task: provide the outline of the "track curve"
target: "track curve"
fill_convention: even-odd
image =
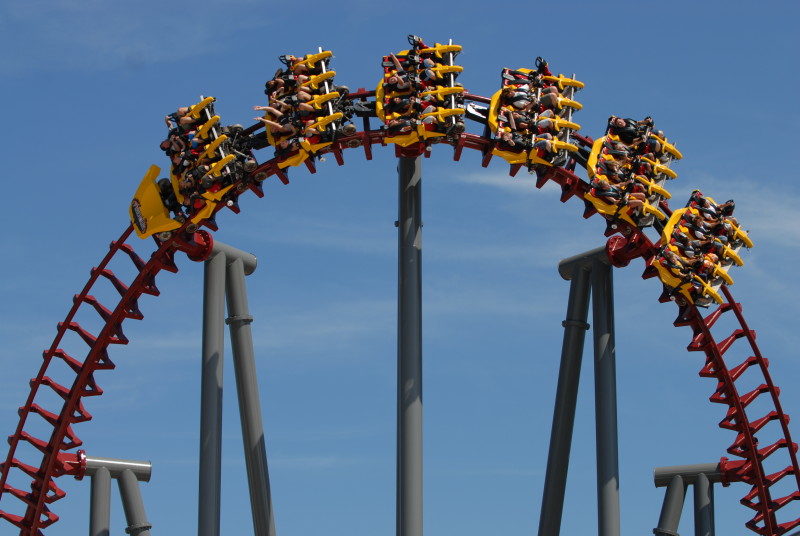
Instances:
[[[111,370],[115,367],[107,352],[111,345],[128,343],[121,326],[126,319],[144,319],[137,302],[143,294],[157,296],[156,277],[162,270],[178,272],[174,259],[176,252],[185,252],[192,260],[201,261],[210,252],[212,241],[210,234],[203,230],[190,234],[180,232],[158,246],[146,262],[126,242],[133,230],[130,225],[110,246],[108,253],[91,272],[89,280],[74,302],[64,321],[60,323],[52,345],[43,353],[44,361],[36,377],[31,380],[31,392],[19,411],[20,419],[14,434],[9,439],[10,449],[0,469],[0,497],[19,500],[17,513],[0,509],[0,518],[18,528],[21,536],[38,535],[59,518],[48,506],[66,496],[54,481],[64,475],[82,476],[82,443],[72,426],[92,419],[83,406],[82,398],[102,395],[94,374],[97,370]],[[797,461],[797,445],[792,442],[788,427],[789,417],[783,411],[778,397],[779,391],[769,375],[768,362],[761,354],[755,342],[755,334],[745,322],[741,305],[735,302],[728,288],[722,287],[726,302],[704,317],[695,305],[680,306],[675,326],[688,326],[694,331],[688,351],[703,352],[707,358],[699,376],[717,379],[717,387],[709,400],[729,407],[719,426],[737,433],[727,453],[740,459],[732,461],[722,458],[721,465],[727,483],[744,482],[752,487],[740,502],[756,512],[746,526],[759,535],[779,536],[800,525],[800,518],[781,521],[781,508],[800,497],[800,468]],[[641,229],[622,223],[617,229],[607,231],[609,256],[616,267],[626,266],[634,259],[641,258],[647,267],[659,249]],[[560,185],[562,202],[575,198],[583,201],[591,186],[575,174],[576,161],[571,160],[563,167],[553,167],[538,175],[536,185],[539,189],[550,180]],[[363,117],[363,131],[341,138],[322,153],[333,153],[338,164],[343,165],[343,149],[360,147],[368,160],[372,158],[372,145],[386,145],[383,131],[370,129],[369,117]],[[285,184],[289,183],[288,172],[273,158],[259,166],[243,180],[234,185],[237,195],[249,190],[262,197],[261,182],[274,175]],[[491,158],[492,139],[464,132],[449,141],[454,151],[454,160],[459,160],[464,147],[477,150],[483,154],[482,166],[487,167]],[[92,288],[101,278],[110,282],[119,293],[119,301],[111,308],[105,307],[91,295]],[[83,360],[71,356],[58,347],[67,331],[76,332],[89,348]],[[106,267],[117,256],[130,258],[137,271],[135,278],[127,285]],[[105,326],[95,336],[73,320],[80,307],[93,309]],[[57,361],[64,362],[75,375],[71,386],[56,382],[47,375],[49,365]],[[751,355],[741,362],[729,366],[723,356],[740,338],[748,343]],[[718,341],[710,332],[718,320],[726,313],[739,327]],[[48,388],[64,401],[60,409],[48,409],[36,402],[40,387]],[[737,382],[748,368],[757,371],[762,382],[755,388],[740,394]],[[36,414],[53,430],[47,438],[28,433],[29,417]],[[751,419],[747,414],[746,408],[764,394],[772,406],[767,413]],[[757,433],[767,429],[770,423],[778,423],[779,438],[761,447]],[[17,457],[18,446],[25,442],[41,454],[41,460],[22,460]],[[790,493],[775,498],[771,487],[790,476],[794,482]],[[765,460],[775,461],[779,453],[788,453],[788,461],[778,462],[782,469],[769,473],[765,467]],[[30,490],[9,484],[9,477],[31,479]],[[348,98],[363,100],[374,96],[374,92],[359,90]],[[591,146],[591,139],[573,133],[573,138],[581,144]],[[466,93],[465,99],[485,103],[490,99]],[[589,204],[585,204],[584,219],[597,213]],[[312,174],[317,171],[310,158],[304,163]],[[215,231],[216,222],[212,219],[202,223]],[[511,166],[510,175],[515,175],[522,165]],[[646,268],[643,277],[654,277],[653,271]],[[395,153],[403,156],[403,149],[395,145]],[[668,212],[668,203],[661,201],[661,208]],[[258,127],[252,126],[244,132],[253,132]],[[239,211],[235,203],[228,208]]]

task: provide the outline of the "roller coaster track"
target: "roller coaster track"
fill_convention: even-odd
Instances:
[[[93,419],[83,404],[83,398],[102,395],[94,372],[116,368],[109,356],[109,346],[128,343],[121,326],[126,319],[144,319],[137,302],[142,295],[159,296],[155,277],[163,270],[176,273],[175,254],[182,251],[195,261],[203,261],[210,252],[213,241],[208,231],[200,230],[191,235],[176,232],[173,238],[159,245],[146,262],[126,243],[133,230],[131,225],[110,246],[109,252],[91,272],[88,283],[73,299],[73,305],[63,322],[59,323],[52,345],[43,354],[44,361],[36,377],[30,381],[30,394],[19,412],[19,424],[9,439],[9,453],[0,467],[0,500],[5,499],[0,519],[17,527],[21,536],[36,536],[59,519],[49,506],[66,496],[54,480],[65,475],[83,476],[83,451],[77,449],[83,444],[72,427]],[[759,535],[780,536],[800,525],[800,518],[780,521],[781,508],[800,497],[800,470],[797,459],[797,445],[792,442],[788,427],[789,417],[782,411],[778,391],[769,374],[767,361],[758,348],[754,331],[746,324],[740,304],[735,302],[728,287],[721,288],[727,301],[705,317],[695,305],[681,305],[675,326],[689,326],[693,333],[688,350],[705,353],[706,359],[699,376],[718,380],[710,401],[728,406],[720,427],[737,433],[727,452],[737,460],[720,459],[724,483],[742,482],[752,487],[740,502],[756,513],[746,526]],[[607,229],[609,258],[616,267],[622,267],[641,257],[647,267],[659,248],[641,230],[621,222],[617,229]],[[549,180],[560,185],[562,203],[573,197],[582,200],[590,185],[574,174],[574,159],[563,168],[553,167],[538,176],[536,185],[539,189]],[[369,129],[369,117],[364,117],[364,130],[340,139],[324,152],[332,152],[340,166],[343,162],[342,149],[361,145],[367,159],[372,159],[372,144],[386,145],[382,131]],[[288,184],[288,175],[273,159],[261,165],[236,187],[240,193],[249,189],[262,197],[260,182],[273,175]],[[482,166],[488,166],[493,140],[465,132],[451,141],[457,161],[465,147],[483,152]],[[112,308],[105,307],[91,293],[100,280],[109,281],[121,297]],[[127,286],[107,267],[113,259],[129,257],[137,274]],[[59,345],[68,331],[78,335],[89,349],[82,359],[69,355]],[[92,334],[74,320],[80,308],[96,312],[104,324],[98,334]],[[54,362],[63,362],[74,375],[71,386],[48,377],[48,369]],[[728,364],[724,357],[739,340],[749,345],[747,359]],[[711,330],[724,315],[738,327],[716,339]],[[759,398],[770,403],[768,411],[751,419],[745,410]],[[41,393],[50,391],[63,401],[61,408],[45,407]],[[747,370],[757,371],[757,387],[739,390]],[[757,435],[777,426],[777,438],[762,446]],[[787,478],[792,492],[775,497],[773,486]],[[778,461],[779,469],[768,474],[765,463],[769,457],[772,466],[782,452],[789,456]],[[30,432],[33,419],[45,424],[46,434]],[[361,89],[348,98],[364,100],[375,94]],[[487,98],[466,94],[466,99],[486,104]],[[584,145],[592,143],[589,139],[573,133],[573,138]],[[590,205],[586,204],[585,219],[596,213]],[[216,222],[206,220],[203,225],[216,230]],[[312,173],[317,170],[309,159],[305,164]],[[25,456],[18,452],[23,444],[29,445]],[[654,277],[652,270],[645,269],[644,278]],[[519,165],[511,167],[512,177],[520,169]],[[403,149],[395,146],[396,154],[403,155]],[[660,207],[669,213],[665,200]],[[18,483],[31,481],[28,488]],[[9,512],[15,504],[18,514]]]

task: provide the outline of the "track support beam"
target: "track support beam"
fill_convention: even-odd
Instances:
[[[601,258],[594,258],[592,269],[593,323],[595,370],[595,399],[598,509],[598,536],[620,536],[619,471],[616,376],[616,363],[612,269],[605,254]]]
[[[109,470],[105,468],[99,468],[91,478],[90,505],[90,528],[89,532],[90,536],[110,536],[110,494],[111,478]]]
[[[616,377],[612,270],[606,245],[561,261],[558,268],[562,278],[571,281],[567,318],[562,324],[565,329],[548,458],[538,536],[557,536],[560,532],[567,475],[585,334],[589,327],[587,323],[589,294],[593,295],[594,352],[598,522],[598,536],[620,536],[620,524],[617,412],[616,401]]]
[[[128,526],[125,532],[133,536],[150,536],[152,526],[146,518],[144,506],[137,478],[131,469],[124,469],[118,478],[118,483],[123,505],[123,509],[127,520]]]
[[[219,536],[220,532],[222,410],[223,390],[223,379],[225,283],[226,255],[222,254],[214,254],[204,263],[203,335],[201,361],[200,432],[198,506],[198,536]]]
[[[590,291],[590,272],[585,266],[575,265],[568,279],[571,281],[566,320],[561,323],[564,328],[564,335],[550,442],[538,534],[542,536],[559,534],[561,522],[574,424],[583,351],[586,331],[590,327],[587,322]]]
[[[275,530],[262,417],[261,413],[251,329],[252,318],[249,313],[245,281],[245,276],[254,272],[257,262],[253,255],[215,241],[211,254],[205,265],[204,326],[202,358],[200,464],[198,506],[198,536],[220,536],[222,401],[222,387],[225,323],[229,324],[238,399],[255,536],[275,536]],[[224,320],[224,305],[227,297],[228,318]]]
[[[657,536],[678,536],[678,527],[687,487],[692,484],[694,495],[694,536],[715,536],[713,484],[723,482],[723,471],[719,463],[704,464],[686,465],[666,467],[659,467],[654,470],[654,482],[657,487],[667,486],[664,502],[658,525],[652,532]]]
[[[667,488],[657,528],[652,531],[657,536],[679,536],[678,528],[686,493],[686,485],[681,476],[676,474],[672,478]]]
[[[133,536],[149,536],[151,525],[146,517],[138,481],[149,481],[152,468],[150,462],[84,456],[81,451],[82,458],[81,463],[82,468],[77,479],[89,474],[91,479],[90,492],[90,515],[89,532],[90,536],[110,536],[110,507],[111,479],[117,479],[128,527],[125,531]]]
[[[399,157],[398,166],[399,191],[398,226],[398,332],[397,447],[396,536],[422,536],[422,369],[421,256],[422,245],[421,196],[421,157]]]

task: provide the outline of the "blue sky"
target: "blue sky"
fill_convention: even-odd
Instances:
[[[279,67],[277,56],[331,49],[339,85],[375,88],[382,55],[405,48],[407,33],[463,45],[461,81],[471,93],[489,96],[498,88],[500,68],[531,67],[535,56],[544,56],[554,71],[575,75],[587,85],[576,97],[585,106],[575,117],[585,135],[599,136],[609,114],[638,118],[650,115],[685,154],[669,187],[678,208],[695,187],[718,200],[736,199],[736,214],[755,242],[731,287],[767,358],[787,414],[800,412],[795,318],[800,314],[794,282],[800,234],[793,223],[800,194],[791,147],[799,110],[791,93],[799,81],[796,2],[629,2],[516,5],[508,12],[475,3],[400,6],[359,1],[281,5],[250,0],[175,2],[122,2],[46,0],[0,5],[0,67],[6,127],[4,169],[8,184],[26,184],[28,191],[10,190],[2,215],[5,262],[0,265],[0,367],[0,430],[10,435],[40,358],[92,268],[127,225],[127,204],[149,164],[168,165],[157,145],[164,135],[163,115],[212,94],[224,122],[250,124],[253,104],[264,104],[263,83]],[[343,168],[330,157],[315,174],[293,168],[288,187],[271,178],[264,198],[242,197],[242,214],[221,213],[217,239],[258,255],[260,267],[248,282],[277,528],[285,536],[320,533],[370,536],[394,532],[396,316],[396,180],[393,150],[376,146],[371,163],[357,149],[346,152]],[[558,260],[603,244],[603,223],[597,216],[583,221],[579,201],[561,204],[552,185],[538,191],[524,172],[511,179],[499,158],[484,170],[475,152],[454,163],[447,147],[440,145],[423,165],[425,531],[429,534],[535,534],[538,521],[568,286],[556,273]],[[154,534],[195,532],[202,265],[181,258],[179,274],[159,277],[160,298],[142,298],[143,321],[125,323],[130,345],[112,350],[117,369],[97,376],[105,395],[86,403],[94,421],[76,428],[89,455],[152,460],[155,472],[142,491]],[[707,402],[715,383],[698,376],[703,356],[685,351],[691,332],[671,325],[677,308],[657,302],[661,285],[640,279],[641,261],[615,273],[622,517],[623,533],[649,533],[656,524],[664,492],[651,484],[654,466],[717,462],[735,437],[717,426],[724,408]],[[589,534],[595,531],[592,355],[585,356],[562,534]],[[226,534],[251,532],[232,368],[226,370],[223,527]],[[46,534],[73,535],[88,526],[88,483],[61,478],[67,497],[53,506],[62,519]],[[737,485],[716,489],[718,534],[747,534],[748,511],[737,503],[748,489]],[[125,528],[121,508],[115,506],[112,532]],[[146,258],[154,245],[133,238],[138,253]],[[691,533],[690,498],[681,532]]]

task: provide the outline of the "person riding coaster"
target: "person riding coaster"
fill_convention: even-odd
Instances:
[[[191,123],[184,120],[184,128],[170,126],[169,138],[161,143],[161,148],[171,160],[170,178],[157,179],[160,169],[152,165],[140,183],[130,207],[130,216],[138,235],[143,238],[156,234],[163,239],[182,226],[188,218],[195,228],[201,221],[211,217],[220,201],[231,198],[230,190],[248,165],[252,170],[256,164],[248,148],[236,153],[229,137],[221,131],[231,132],[241,126],[219,127],[219,116],[213,113],[214,97],[207,97],[194,105],[180,109],[176,115],[191,119]]]
[[[606,178],[611,167],[618,172],[608,176],[609,180],[624,180],[638,182],[645,193],[649,207],[658,207],[662,199],[670,199],[671,195],[664,186],[666,180],[676,178],[677,174],[668,166],[673,154],[668,152],[666,157],[657,157],[655,154],[643,151],[653,150],[653,145],[648,145],[647,141],[656,139],[652,133],[653,121],[649,117],[642,121],[635,121],[631,119],[623,119],[611,116],[606,135],[594,140],[586,162],[587,173],[591,179]],[[660,215],[646,207],[644,216],[637,219],[638,226],[649,226],[655,222],[653,216],[659,219],[666,219]],[[610,209],[590,200],[599,211]],[[667,144],[659,141],[658,149],[663,150]],[[632,144],[623,143],[622,137]],[[656,138],[660,141],[667,138]]]
[[[567,152],[578,152],[578,147],[568,142],[570,131],[581,129],[579,124],[572,122],[565,109],[558,111],[559,104],[564,108],[571,104],[574,109],[580,109],[580,104],[561,95],[559,86],[553,83],[561,79],[561,87],[582,88],[583,84],[576,80],[567,78],[562,75],[554,76],[543,59],[536,58],[537,69],[522,68],[516,69],[504,68],[501,72],[501,87],[491,98],[486,117],[486,124],[494,135],[495,142],[491,154],[504,158],[510,165],[525,164],[531,170],[538,166],[551,167],[556,159]]]
[[[733,250],[742,247],[753,248],[753,243],[746,231],[742,230],[738,221],[733,215],[736,203],[731,199],[719,205],[711,198],[705,196],[698,190],[694,190],[686,206],[691,212],[696,213],[709,225],[715,238],[729,245]]]
[[[737,219],[732,215],[736,205],[732,199],[717,205],[712,198],[703,196],[700,190],[693,190],[690,199],[687,203],[687,207],[695,210],[711,225],[713,234],[719,239],[723,238],[732,248],[744,246],[752,249],[753,244],[747,233],[741,229]]]
[[[717,264],[721,269],[727,271],[733,264],[740,266],[744,263],[739,255],[741,247],[751,248],[753,244],[745,232],[737,226],[735,231],[731,230],[731,236],[737,237],[732,241],[728,236],[722,236],[714,234],[714,227],[705,224],[702,214],[693,204],[696,195],[700,191],[695,191],[687,204],[689,206],[674,211],[662,230],[661,237],[661,242],[667,244],[678,253],[682,252],[688,257],[695,257],[699,255],[713,253],[719,259]]]
[[[217,182],[201,193],[194,176],[189,174],[179,181],[173,174],[171,179],[156,180],[160,172],[159,166],[151,166],[139,185],[129,208],[129,215],[138,236],[143,239],[156,234],[162,241],[171,237],[172,232],[183,226],[187,219],[196,226],[213,215],[218,205],[230,191],[234,184],[223,187]],[[170,211],[175,212],[175,217],[170,217]],[[184,209],[188,211],[188,216],[184,213]],[[193,190],[190,194],[186,188]],[[182,190],[190,195],[185,196]],[[214,172],[220,171],[218,167]]]
[[[334,86],[335,71],[329,69],[329,61],[333,52],[320,50],[317,54],[309,54],[300,59],[291,55],[284,55],[279,58],[293,75],[302,78],[293,88],[280,94],[266,92],[270,97],[269,106],[254,106],[254,110],[265,112],[264,116],[255,118],[266,127],[261,139],[274,147],[279,169],[301,164],[327,147],[331,146],[340,131],[343,135],[353,134],[356,130],[353,124],[342,125],[346,117],[343,111],[348,90],[346,86]]]
[[[292,134],[278,138],[274,137],[268,128],[267,133],[270,144],[275,147],[275,154],[278,159],[278,168],[283,169],[290,166],[297,167],[309,158],[317,155],[321,150],[332,145],[333,141],[333,133],[328,126],[342,118],[342,113],[337,113],[317,120],[300,125],[301,129],[295,129]]]
[[[589,203],[601,214],[612,223],[617,220],[621,220],[635,227],[642,227],[648,216],[652,215],[661,220],[667,219],[665,215],[648,201],[641,187],[634,182],[621,183],[614,185],[606,179],[596,176],[592,181],[590,190],[584,196],[584,200]]]
[[[413,49],[385,55],[382,64],[384,72],[383,77],[376,87],[375,113],[384,124],[384,141],[405,147],[448,136],[452,132],[463,132],[463,88],[455,83],[456,76],[463,71],[462,67],[452,64],[453,57],[462,49],[457,45],[438,45],[428,48],[417,36],[408,36]]]
[[[723,281],[727,282],[731,278],[715,264],[715,256],[711,254],[695,263],[691,263],[681,257],[673,250],[668,247],[663,247],[656,256],[651,259],[650,264],[655,269],[665,288],[665,293],[673,299],[679,302],[685,302],[705,307],[713,302],[724,303],[718,291]]]
[[[279,57],[279,60],[283,62],[291,71],[300,74],[319,74],[323,71],[323,67],[327,67],[327,60],[333,56],[332,51],[322,51],[312,54],[308,54],[301,59],[291,55],[284,55]]]

